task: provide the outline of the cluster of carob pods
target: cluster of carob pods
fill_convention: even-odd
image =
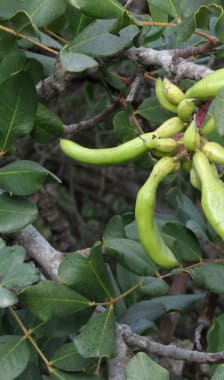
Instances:
[[[163,239],[157,226],[154,213],[158,185],[167,175],[178,170],[187,161],[190,165],[190,180],[193,186],[201,192],[201,204],[206,218],[219,236],[224,240],[224,185],[220,179],[215,164],[224,164],[224,147],[217,143],[209,140],[205,137],[216,129],[214,118],[207,110],[210,102],[221,88],[224,87],[224,69],[219,69],[206,76],[183,93],[181,89],[167,79],[157,79],[155,86],[156,97],[161,105],[166,109],[178,115],[166,121],[152,132],[142,134],[133,139],[113,148],[93,149],[84,147],[70,140],[62,139],[60,143],[63,152],[76,161],[96,165],[118,165],[135,160],[146,152],[149,152],[158,159],[145,183],[138,192],[136,200],[135,214],[140,240],[145,250],[155,263],[164,268],[173,268],[179,265],[178,261]],[[197,117],[204,108],[203,121],[198,121]]]

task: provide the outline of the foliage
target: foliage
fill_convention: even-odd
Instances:
[[[59,281],[43,278],[44,269],[28,261],[29,252],[15,242],[19,232],[31,223],[41,223],[35,196],[43,190],[45,181],[56,186],[60,205],[73,219],[78,205],[66,189],[69,175],[62,177],[73,165],[59,152],[58,139],[67,133],[65,123],[53,110],[47,87],[54,74],[55,85],[50,84],[52,92],[58,96],[65,90],[65,82],[78,77],[84,84],[84,101],[88,117],[92,117],[94,111],[103,112],[112,98],[119,109],[110,120],[110,136],[119,143],[131,140],[143,132],[153,131],[166,120],[174,116],[171,111],[163,108],[154,93],[152,78],[166,76],[165,70],[153,65],[147,68],[130,61],[126,53],[132,46],[156,49],[187,49],[194,55],[194,48],[218,38],[219,43],[212,52],[209,48],[195,57],[195,63],[208,65],[212,56],[216,62],[222,60],[224,52],[224,9],[222,1],[188,0],[172,1],[146,0],[147,11],[143,14],[128,10],[117,0],[14,0],[10,1],[2,0],[0,10],[0,148],[1,157],[0,178],[0,233],[4,235],[0,243],[0,380],[26,379],[97,380],[108,378],[108,361],[119,353],[116,338],[116,323],[127,324],[136,334],[158,336],[165,317],[175,310],[180,316],[180,330],[190,317],[192,326],[200,316],[210,319],[211,327],[203,349],[214,352],[223,351],[223,318],[221,297],[210,314],[203,315],[209,299],[222,295],[224,288],[223,241],[211,226],[198,206],[199,192],[193,188],[185,171],[180,169],[178,174],[171,174],[161,186],[165,194],[162,204],[170,213],[154,214],[162,238],[177,257],[180,266],[169,270],[160,268],[147,254],[141,243],[133,211],[134,203],[121,201],[124,212],[110,217],[99,242],[95,239],[88,256],[78,250],[65,254],[58,271]],[[140,379],[183,379],[189,368],[176,376],[152,356],[136,350],[127,365],[126,376],[128,380]],[[223,146],[224,91],[222,87],[208,109],[218,127],[208,137]],[[129,166],[135,171],[137,187],[148,174],[158,157],[146,153]],[[95,223],[104,206],[109,212],[113,205],[109,194],[98,212],[94,202],[82,208],[83,215],[90,213],[90,223]],[[172,282],[187,275],[188,282],[182,294],[172,294]],[[144,70],[145,82],[141,76],[140,96],[130,100],[131,86]],[[215,369],[211,366],[212,379],[222,379],[224,370],[221,363]],[[180,80],[180,87],[184,92],[194,84],[193,76]],[[43,167],[42,153],[55,155],[55,164]],[[83,98],[77,94],[75,107],[78,115]],[[42,154],[24,153],[27,141],[31,148]],[[93,168],[85,168],[89,178],[94,177]],[[59,162],[63,162],[63,170],[53,173]],[[96,130],[94,137],[97,146],[102,145]],[[91,74],[100,85],[87,82]],[[180,333],[180,340],[187,337]],[[105,126],[100,124],[98,131]],[[95,100],[99,95],[101,102]]]

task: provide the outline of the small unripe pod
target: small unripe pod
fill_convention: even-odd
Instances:
[[[182,131],[185,127],[184,123],[183,122],[180,118],[175,116],[175,117],[170,118],[160,125],[154,132],[155,135],[161,138],[167,138],[175,136],[178,133]]]
[[[201,149],[205,155],[206,155],[209,160],[209,161],[221,164],[224,164],[224,147],[217,143],[212,141],[208,141],[203,145]]]
[[[200,146],[200,136],[199,131],[194,120],[193,120],[189,126],[187,128],[184,134],[183,140],[185,148],[189,151],[193,151],[197,150]]]
[[[196,108],[195,99],[185,99],[181,101],[178,106],[177,111],[179,118],[180,118],[185,122],[189,122],[192,120],[192,116]]]
[[[165,95],[164,92],[164,87],[163,82],[161,78],[158,78],[155,83],[155,92],[157,99],[163,108],[168,110],[174,113],[177,113],[177,106],[169,101]]]
[[[185,95],[181,90],[181,89],[171,82],[166,78],[164,78],[163,83],[163,90],[166,97],[170,102],[177,105],[183,100]]]
[[[207,100],[213,98],[222,87],[224,87],[224,70],[223,68],[215,71],[209,74],[189,88],[185,94],[185,98],[195,98],[201,100]]]

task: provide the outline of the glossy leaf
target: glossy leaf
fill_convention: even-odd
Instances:
[[[0,233],[9,233],[16,232],[34,221],[38,215],[38,211],[36,205],[29,200],[25,198],[16,196],[10,196],[6,193],[0,194]]]
[[[11,18],[10,19],[10,25],[14,30],[18,32],[35,38],[39,37],[39,32],[35,25],[33,23],[31,18],[28,13],[22,10],[18,10],[15,15]]]
[[[32,21],[36,26],[41,27],[48,25],[60,16],[65,12],[67,0],[42,0],[41,2],[38,0],[29,0],[22,4],[23,9],[29,14]],[[21,4],[20,2],[20,8],[18,9],[21,9]]]
[[[105,380],[100,377],[92,375],[80,373],[71,374],[64,372],[61,371],[57,369],[54,369],[50,374],[50,379],[53,380]]]
[[[165,121],[170,117],[174,116],[174,114],[162,108],[158,101],[155,97],[146,97],[138,107],[137,111],[137,115],[138,114],[148,121],[153,125],[157,125],[161,124]]]
[[[92,0],[70,0],[70,3],[76,7],[80,8],[81,11],[95,18],[110,19],[116,18],[121,16],[124,11],[124,9],[121,5],[117,0],[94,0],[94,6]]]
[[[26,58],[23,52],[16,48],[9,53],[5,55],[0,64],[0,84],[2,83],[11,76],[12,76],[19,72],[24,70],[24,66],[26,62]]]
[[[212,17],[218,17],[222,15],[223,13],[223,7],[216,4],[211,4],[207,6],[204,5],[200,7],[197,11],[194,16],[196,24],[196,25],[198,28],[209,29],[210,23]]]
[[[0,85],[0,91],[1,95],[0,100],[0,112],[1,116],[0,121],[0,147],[4,152],[11,148],[18,138],[29,134],[33,126],[36,112],[37,98],[35,89],[31,79],[27,72],[21,72],[16,74]]]
[[[63,67],[66,71],[75,72],[80,72],[88,69],[95,68],[98,66],[98,62],[94,59],[91,57],[87,55],[73,52],[71,52],[67,46],[60,51],[60,60]]]
[[[0,287],[0,308],[5,308],[13,305],[17,303],[18,301],[18,299],[15,293],[14,293],[8,289],[3,287]]]
[[[108,20],[96,20],[84,29],[71,43],[68,47],[69,51],[73,53],[79,53],[89,55],[95,57],[107,57],[112,56],[119,53],[124,49],[130,46],[135,36],[139,33],[139,29],[135,25],[131,25],[124,28],[116,35],[111,33],[112,27],[114,25],[114,21]]]
[[[100,245],[95,245],[92,249],[90,255],[86,257],[82,255],[77,252],[71,253],[65,256],[59,268],[59,275],[61,279],[66,285],[70,286],[95,300],[101,299],[109,299],[113,297],[113,293],[111,285],[106,266],[103,260]]]
[[[150,275],[155,275],[158,271],[156,266],[145,252],[141,244],[133,240],[119,238],[117,239],[113,239],[105,240],[104,243],[105,254],[111,255],[116,258],[119,263],[132,272],[136,274],[145,276]]]
[[[104,230],[103,236],[104,240],[107,240],[119,238],[125,238],[124,224],[123,221],[122,217],[120,215],[116,215],[111,217]]]
[[[49,173],[49,171],[37,163],[33,161],[23,160],[18,160],[14,162],[4,166],[5,167],[0,168],[0,185],[2,189],[13,194],[18,195],[28,195],[35,192],[40,189],[42,185]]]
[[[43,104],[39,103],[37,109],[37,111],[34,126],[31,135],[36,142],[43,144],[47,144],[54,141],[55,140],[59,137],[62,137],[64,132],[63,124],[59,117],[50,110],[45,106]]]
[[[207,349],[208,352],[217,352],[224,351],[224,314],[222,314],[217,317],[213,319],[212,324],[208,330],[207,339],[208,344]]]
[[[77,312],[90,306],[90,302],[84,297],[78,293],[71,289],[63,285],[49,281],[45,281],[29,287],[23,290],[20,294],[20,299],[25,303],[27,308],[36,316],[40,319],[44,321],[50,320],[53,317],[58,317],[63,316]]]
[[[164,368],[150,358],[147,354],[143,352],[139,352],[129,361],[126,372],[127,376],[126,379],[129,380],[139,380],[139,375],[141,372],[141,380],[147,380],[151,379],[156,380],[169,380],[170,378],[169,372]]]
[[[17,378],[18,375],[23,372],[28,362],[29,358],[29,350],[26,341],[23,336],[16,336],[4,335],[0,337],[0,369],[1,367],[0,376],[0,380],[11,380]]]
[[[86,368],[93,364],[95,360],[94,359],[84,358],[78,353],[74,343],[68,343],[61,346],[61,347],[56,350],[51,358],[51,362],[53,366],[59,369],[69,372],[83,371]]]
[[[130,120],[130,111],[126,110],[127,111],[121,111],[117,113],[116,114],[113,119],[114,130],[116,138],[119,142],[124,142],[136,137],[139,132],[134,124]]]
[[[89,16],[84,14],[81,10],[75,7],[70,6],[68,10],[67,14],[69,25],[73,33],[73,37],[77,36],[91,21],[92,23],[93,18]]]
[[[205,263],[205,264],[198,266],[194,268],[189,271],[195,284],[200,287],[209,291],[213,293],[220,294],[224,292],[224,266],[223,264],[215,263]]]
[[[177,0],[171,0],[167,1],[159,0],[150,0],[150,4],[154,5],[165,13],[166,13],[175,18],[177,18],[180,16],[179,1]]]
[[[74,341],[78,352],[85,358],[92,357],[110,357],[114,354],[115,344],[115,322],[113,309],[112,307],[107,310],[97,315],[93,315],[81,331],[80,335],[76,337]]]

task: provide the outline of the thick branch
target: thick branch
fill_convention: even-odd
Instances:
[[[146,66],[151,65],[159,66],[163,68],[167,73],[172,73],[176,75],[181,78],[184,77],[198,80],[212,72],[212,70],[205,66],[199,65],[189,61],[183,59],[177,56],[177,50],[167,50],[157,51],[153,49],[149,48],[136,48],[132,47],[126,51],[126,56],[131,60],[139,64],[139,63]]]
[[[63,257],[63,253],[53,248],[47,241],[32,225],[29,225],[16,234],[16,238],[19,243],[24,246],[27,251],[28,255],[34,259],[41,267],[43,270],[45,275],[49,278],[57,282],[59,282],[58,272],[58,268],[60,264]]]
[[[149,354],[155,354],[159,356],[172,358],[176,360],[185,360],[186,362],[205,363],[211,364],[218,363],[224,363],[224,352],[210,353],[189,350],[178,348],[173,345],[165,345],[155,342],[149,337],[144,336],[140,336],[132,332],[130,328],[126,325],[122,325],[123,332],[122,334],[125,341],[127,345],[136,348],[143,350]]]

